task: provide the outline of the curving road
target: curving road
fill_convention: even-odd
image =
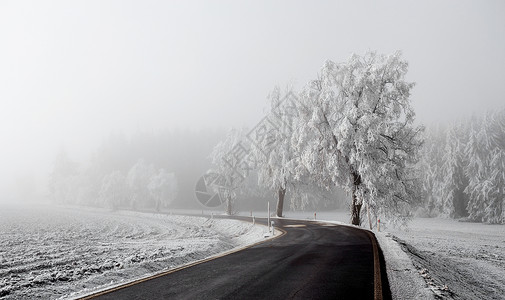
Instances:
[[[357,228],[317,222],[275,219],[276,227],[284,230],[285,234],[280,237],[228,255],[178,270],[168,274],[88,297],[95,299],[391,299],[383,261],[379,262],[380,254],[376,250],[375,238],[368,232]],[[263,218],[256,221],[266,223]]]

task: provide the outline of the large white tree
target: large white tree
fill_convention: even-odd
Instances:
[[[376,213],[394,216],[407,216],[410,212],[410,206],[419,196],[419,184],[418,175],[414,166],[418,160],[418,151],[422,143],[421,133],[424,128],[413,125],[415,116],[408,97],[414,84],[404,80],[409,64],[401,58],[400,52],[387,56],[370,52],[363,56],[354,55],[345,63],[326,62],[321,70],[320,78],[311,82],[301,94],[299,106],[300,115],[296,128],[296,147],[300,154],[300,163],[295,168],[300,176],[306,169],[318,184],[323,186],[338,185],[351,194],[351,222],[356,225],[360,225],[360,212],[363,204],[368,204]]]

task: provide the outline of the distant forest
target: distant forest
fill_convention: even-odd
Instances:
[[[49,181],[50,198],[54,203],[102,207],[117,209],[146,209],[151,210],[177,208],[204,209],[197,201],[195,195],[195,186],[198,179],[208,171],[214,168],[210,156],[215,146],[226,137],[227,132],[223,130],[168,130],[151,133],[143,132],[129,136],[119,133],[111,134],[105,138],[90,157],[89,161],[78,163],[71,159],[71,153],[61,152],[55,158]],[[234,205],[234,211],[265,210],[267,201],[271,201],[271,205],[275,204],[276,191],[269,191],[258,187],[254,171],[238,192]],[[312,204],[308,208],[335,208],[341,206],[342,195],[338,194]]]
[[[129,209],[146,209],[179,208],[204,209],[196,200],[194,191],[197,180],[207,171],[214,168],[210,156],[215,146],[225,139],[227,134],[225,130],[181,131],[176,130],[153,133],[139,133],[129,136],[122,134],[112,134],[106,138],[91,156],[88,162],[79,164],[71,160],[66,152],[59,153],[54,162],[54,167],[49,180],[49,189],[53,200],[58,203]],[[505,223],[505,110],[499,110],[479,116],[475,115],[446,126],[432,126],[425,130],[425,141],[419,162],[422,182],[422,202],[418,214],[429,217],[442,216],[486,223]],[[257,187],[257,175],[253,172],[240,190],[235,201],[235,210],[245,210],[264,209],[268,200],[275,204],[276,192]],[[327,193],[325,199],[310,202],[309,209],[340,208],[344,206],[346,195],[339,191]]]
[[[501,109],[479,116],[475,115],[445,127],[432,127],[427,130],[421,163],[424,195],[424,215],[429,216],[441,215],[455,218],[464,218],[470,221],[493,223],[505,223],[505,110]]]
[[[197,208],[197,204],[194,198],[194,189],[197,179],[211,167],[209,156],[213,148],[225,135],[224,131],[216,130],[192,131],[188,130],[176,130],[151,133],[143,132],[129,136],[120,133],[112,134],[106,138],[91,156],[88,162],[78,164],[70,159],[68,154],[64,152],[59,153],[54,162],[54,167],[49,180],[49,188],[52,199],[57,203],[61,203],[118,208],[153,208],[157,206],[164,206],[192,208]],[[156,193],[157,187],[163,199],[160,203],[156,204]]]

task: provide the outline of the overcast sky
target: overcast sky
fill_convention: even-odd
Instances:
[[[427,123],[505,105],[505,1],[259,1],[66,1],[0,1],[0,164],[0,180],[4,186],[13,178],[33,171],[37,175],[48,172],[48,167],[56,152],[63,147],[78,156],[91,152],[103,137],[114,131],[130,132],[171,128],[193,128],[253,126],[263,115],[268,105],[266,97],[273,86],[293,83],[299,87],[315,76],[325,60],[344,61],[353,53],[364,54],[368,49],[387,54],[402,49],[404,58],[410,62],[409,80],[417,82],[411,98],[420,121]]]

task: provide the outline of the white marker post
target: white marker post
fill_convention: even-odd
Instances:
[[[267,203],[267,221],[268,229],[269,233],[271,231],[270,228],[270,209],[269,200]]]

